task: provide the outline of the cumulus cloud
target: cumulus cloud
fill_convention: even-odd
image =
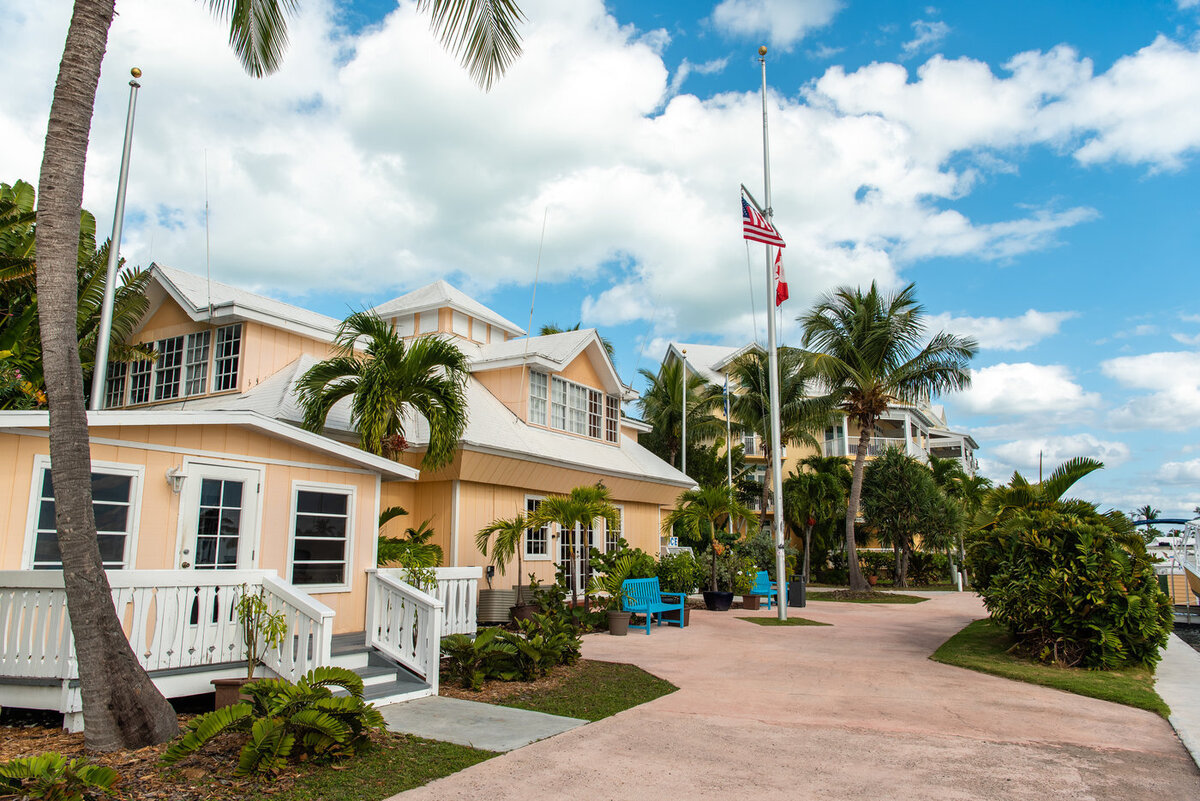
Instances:
[[[1089,432],[1063,435],[1021,439],[1001,444],[989,450],[996,460],[1027,475],[1031,469],[1036,474],[1040,455],[1046,474],[1070,458],[1089,457],[1104,462],[1107,467],[1115,467],[1127,461],[1130,456],[1130,447],[1121,441],[1101,440]]]
[[[1174,484],[1184,484],[1194,487],[1200,484],[1200,459],[1194,459],[1184,462],[1177,462],[1173,461],[1164,463],[1160,468],[1157,475],[1160,480]]]
[[[941,21],[916,20],[911,24],[914,34],[914,38],[902,44],[902,50],[904,58],[910,58],[922,52],[936,48],[944,40],[951,30],[950,26]]]
[[[948,313],[933,315],[928,318],[929,330],[944,330],[962,336],[974,337],[982,349],[1021,351],[1039,343],[1044,339],[1057,334],[1065,321],[1078,317],[1078,313],[1073,311],[1057,312],[1045,312],[1029,309],[1022,315],[1008,318],[992,317],[956,317]]]
[[[1006,415],[1044,413],[1060,414],[1098,406],[1100,399],[1097,394],[1087,392],[1073,380],[1069,369],[1062,365],[1040,365],[1027,363],[1002,363],[972,371],[972,383],[969,389],[954,396],[956,405],[972,413],[991,415]]]
[[[1109,425],[1119,429],[1149,429],[1184,430],[1200,425],[1200,352],[1158,352],[1147,354],[1114,358],[1100,363],[1103,374],[1132,389],[1151,390],[1149,394],[1136,396],[1109,413]]]
[[[722,0],[713,11],[712,20],[716,28],[729,35],[738,36],[767,35],[770,45],[789,49],[806,35],[808,31],[828,25],[844,4],[839,0]]]

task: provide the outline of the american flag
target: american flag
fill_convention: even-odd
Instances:
[[[743,218],[743,238],[749,240],[776,246],[781,248],[785,247],[785,243],[776,231],[756,207],[751,204],[743,194],[741,199]]]

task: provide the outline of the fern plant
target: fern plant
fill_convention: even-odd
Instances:
[[[91,764],[86,760],[68,759],[55,751],[36,756],[16,759],[0,765],[0,797],[17,797],[47,801],[81,801],[116,795],[114,786],[119,780],[119,774],[109,767]]]
[[[235,775],[275,774],[290,760],[332,760],[353,756],[367,740],[371,729],[383,729],[385,724],[379,712],[362,698],[363,686],[361,678],[347,669],[332,666],[315,668],[293,684],[283,679],[263,679],[245,685],[243,691],[250,699],[189,720],[184,734],[164,753],[161,762],[170,765],[199,750],[215,737],[226,732],[240,732],[248,735],[240,752]],[[343,688],[349,696],[334,697],[331,687]]]

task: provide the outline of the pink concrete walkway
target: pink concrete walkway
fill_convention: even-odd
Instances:
[[[773,612],[692,613],[692,627],[617,638],[604,635],[585,637],[584,657],[633,663],[680,686],[678,693],[518,750],[395,798],[410,799],[514,799],[547,798],[630,799],[856,799],[1103,799],[1175,801],[1200,797],[1200,773],[1165,720],[1151,713],[933,663],[926,658],[945,639],[984,612],[974,596],[948,594],[914,606],[817,603],[791,613],[834,624],[830,627],[763,628],[736,618],[742,614],[773,616]]]

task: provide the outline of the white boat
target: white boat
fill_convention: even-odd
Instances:
[[[1193,596],[1200,597],[1200,549],[1196,546],[1200,538],[1200,517],[1185,524],[1183,536],[1176,550],[1175,560],[1183,568],[1189,588]]]

